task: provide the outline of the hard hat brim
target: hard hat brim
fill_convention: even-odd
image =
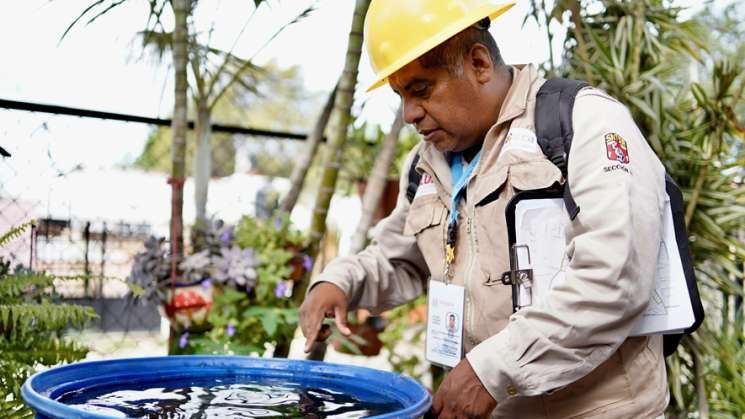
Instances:
[[[470,13],[444,27],[442,31],[424,41],[421,45],[411,50],[406,54],[383,69],[376,75],[376,79],[371,86],[366,89],[366,92],[370,92],[388,83],[388,77],[392,74],[458,33],[487,16],[492,20],[500,16],[514,6],[514,2],[498,4],[488,4],[482,7],[475,9]]]

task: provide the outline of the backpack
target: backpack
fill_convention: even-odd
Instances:
[[[568,158],[573,137],[572,114],[575,98],[580,90],[589,86],[586,82],[566,79],[552,79],[545,82],[536,95],[535,125],[537,141],[542,151],[551,162],[559,168],[564,178],[568,177]],[[671,177],[666,172],[665,179],[665,187],[670,200],[676,239],[685,277],[687,282],[695,319],[693,325],[679,334],[665,334],[663,340],[663,350],[665,357],[674,354],[683,336],[692,334],[703,323],[704,313],[697,287],[684,219],[684,205],[682,193]],[[411,204],[416,194],[421,176],[415,169],[420,157],[418,153],[414,156],[408,174],[407,199]],[[560,188],[569,218],[573,221],[581,210],[573,198],[567,181]]]

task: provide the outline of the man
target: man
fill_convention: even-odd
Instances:
[[[512,5],[496,5],[484,0],[373,0],[366,19],[366,42],[371,61],[379,77],[374,87],[387,83],[403,99],[405,121],[415,126],[425,140],[412,150],[401,179],[401,192],[396,209],[379,227],[374,242],[360,254],[335,260],[315,279],[300,310],[302,330],[307,339],[306,348],[331,334],[323,316],[334,317],[341,332],[347,335],[346,310],[363,306],[377,313],[413,299],[440,281],[464,289],[465,299],[462,318],[464,358],[450,371],[435,394],[431,414],[436,417],[571,418],[654,418],[662,415],[668,401],[661,336],[629,337],[630,330],[645,309],[653,286],[665,197],[664,170],[623,105],[596,88],[582,89],[576,99],[573,115],[574,137],[568,165],[568,184],[581,211],[566,229],[567,263],[564,283],[555,286],[544,305],[512,312],[511,289],[498,280],[509,267],[505,206],[517,191],[545,188],[564,181],[559,169],[542,154],[536,142],[534,119],[535,96],[543,81],[532,66],[512,67],[504,64],[494,40],[487,31],[490,22]],[[411,204],[406,197],[407,171],[417,154],[416,169],[432,182],[420,185]],[[460,164],[473,169],[469,176],[453,176]]]
[[[456,321],[456,317],[454,313],[449,313],[448,315],[447,332],[453,335],[455,334],[457,330]]]

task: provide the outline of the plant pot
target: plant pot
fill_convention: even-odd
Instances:
[[[385,185],[384,190],[377,208],[373,216],[373,224],[375,224],[384,218],[391,214],[396,205],[399,191],[399,180],[387,180]],[[367,186],[367,181],[359,180],[356,182],[358,194],[362,200]]]
[[[363,356],[374,356],[379,355],[384,343],[379,339],[379,334],[384,328],[384,318],[377,316],[370,316],[361,323],[352,323],[348,324],[349,328],[353,334],[361,338],[365,342],[359,344],[351,340],[347,339],[345,344],[354,346]],[[335,340],[332,342],[334,349],[338,352],[347,354],[360,355],[351,350],[339,340]]]
[[[183,331],[193,331],[209,329],[208,319],[213,303],[213,287],[211,284],[203,285],[202,281],[190,283],[178,283],[171,289],[167,290],[167,301],[162,307],[163,312],[171,322],[171,327],[176,330]]]
[[[306,256],[302,249],[297,246],[292,245],[287,247],[287,251],[288,250],[293,253],[293,257],[288,263],[291,271],[287,279],[293,282],[297,282],[301,280],[303,276],[306,272],[306,268],[304,264],[304,259]]]

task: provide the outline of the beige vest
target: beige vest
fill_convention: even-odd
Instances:
[[[509,270],[508,239],[504,214],[507,203],[519,191],[545,188],[563,180],[559,169],[541,153],[524,150],[518,145],[510,145],[509,132],[519,133],[521,129],[535,132],[534,123],[535,94],[544,81],[536,76],[534,70],[529,67],[516,74],[516,80],[506,100],[497,123],[487,134],[476,176],[469,184],[466,201],[461,201],[456,250],[452,281],[466,288],[465,352],[504,329],[512,313],[511,287],[503,285],[499,280],[503,272]],[[660,337],[639,337],[629,339],[606,361],[583,378],[548,395],[533,397],[508,397],[500,402],[492,417],[506,418],[652,418],[662,414],[667,402],[667,384]],[[416,168],[433,178],[436,193],[420,194],[413,201],[406,220],[404,235],[414,235],[432,275],[442,277],[445,267],[445,237],[452,185],[449,166],[443,155],[427,143],[419,149],[421,158]]]

